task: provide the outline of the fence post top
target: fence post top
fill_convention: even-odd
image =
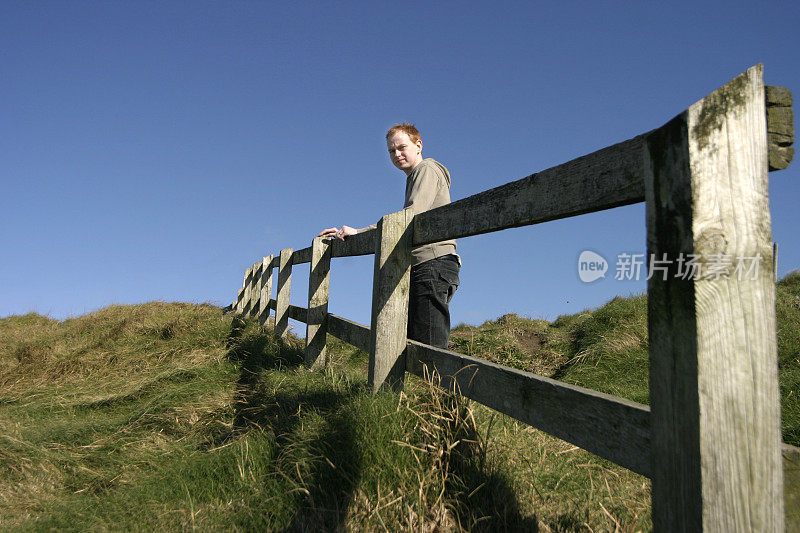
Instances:
[[[378,222],[384,222],[388,220],[397,220],[398,218],[402,218],[409,223],[415,215],[415,213],[412,207],[407,207],[402,210],[387,214],[382,217]]]

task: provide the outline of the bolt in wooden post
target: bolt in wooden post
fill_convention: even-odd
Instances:
[[[272,269],[271,264],[273,259],[273,255],[268,256],[263,258],[261,270],[261,279],[260,302],[259,307],[260,311],[258,319],[260,324],[263,325],[268,321],[269,315],[269,306],[272,290]]]
[[[252,270],[250,290],[250,309],[249,316],[253,318],[258,318],[260,302],[261,282],[261,270],[262,262],[257,262],[252,265]]]
[[[759,64],[696,104],[663,127],[647,136],[645,155],[648,251],[651,257],[672,261],[666,280],[658,270],[648,282],[653,489],[653,522],[655,531],[784,531],[784,524],[774,285],[768,189],[768,158],[762,68]],[[680,258],[688,259],[692,253],[701,267],[697,275],[681,277]],[[755,274],[734,270],[757,261]]]
[[[275,331],[278,336],[285,337],[288,333],[288,309],[290,301],[290,296],[292,265],[292,260],[293,248],[289,248],[281,250],[278,276],[278,282],[276,304],[276,324]]]
[[[321,237],[313,239],[312,248],[312,256],[310,264],[308,309],[307,318],[305,361],[306,366],[315,369],[324,368],[327,364],[326,342],[327,332],[327,311],[329,295],[329,278],[331,253],[329,243]]]
[[[409,299],[411,255],[410,250],[413,213],[411,208],[384,216],[378,223],[373,284],[369,371],[368,377],[370,386],[375,392],[387,386],[397,390],[402,390],[404,381],[405,367],[404,351],[407,343],[407,330]]]

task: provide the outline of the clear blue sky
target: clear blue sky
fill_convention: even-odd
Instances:
[[[306,247],[321,229],[334,225],[365,226],[402,207],[405,175],[393,168],[385,152],[384,131],[396,121],[415,121],[422,133],[425,155],[443,161],[453,174],[452,197],[458,199],[550,167],[653,129],[756,63],[764,62],[766,83],[788,86],[800,97],[800,4],[785,2],[321,2],[79,2],[3,0],[0,11],[0,316],[37,312],[61,319],[108,306],[157,300],[228,303],[235,297],[244,269],[265,254]],[[601,305],[615,295],[642,292],[646,282],[613,280],[617,253],[645,253],[644,208],[642,204],[581,217],[460,240],[462,285],[452,305],[453,321],[477,324],[509,312],[550,319]],[[770,174],[773,237],[779,244],[779,275],[800,268],[799,240],[800,160],[787,170]],[[333,260],[330,311],[368,324],[373,257]],[[612,264],[608,277],[587,285],[578,279],[577,257],[586,248],[601,254]],[[305,306],[308,267],[295,267],[292,303]]]

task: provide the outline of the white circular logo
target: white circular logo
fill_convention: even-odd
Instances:
[[[605,274],[608,269],[608,264],[604,257],[590,250],[586,250],[580,253],[578,261],[578,273],[579,277],[582,282],[589,283],[605,277]]]

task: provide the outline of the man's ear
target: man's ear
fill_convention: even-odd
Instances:
[[[423,146],[421,139],[417,141],[416,144],[420,150],[421,153]]]

